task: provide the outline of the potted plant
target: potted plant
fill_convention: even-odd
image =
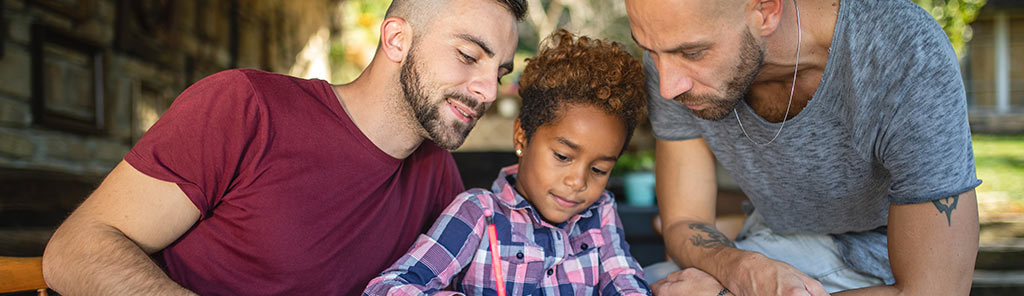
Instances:
[[[629,151],[625,153],[619,158],[613,171],[623,175],[623,184],[625,196],[627,203],[633,206],[648,207],[655,205],[655,178],[653,170],[655,165],[654,152],[650,150],[643,150],[641,151]]]

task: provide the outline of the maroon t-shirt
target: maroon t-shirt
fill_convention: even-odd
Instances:
[[[406,253],[419,234],[428,229],[445,206],[464,188],[451,154],[427,140],[407,159],[394,159],[375,146],[348,117],[328,83],[321,80],[306,80],[253,70],[229,70],[201,80],[181,94],[162,118],[147,132],[125,158],[135,169],[155,178],[176,183],[201,212],[200,220],[187,232],[158,255],[173,280],[202,295],[257,295],[274,294],[359,295],[370,279]]]

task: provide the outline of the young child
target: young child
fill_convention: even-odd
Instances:
[[[548,38],[537,57],[530,59],[521,77],[519,93],[524,102],[514,126],[514,147],[520,163],[502,169],[490,190],[473,189],[459,195],[438,219],[428,233],[421,236],[406,254],[369,284],[363,295],[406,295],[433,294],[447,288],[469,295],[494,295],[499,284],[496,280],[491,251],[499,251],[502,284],[507,295],[543,294],[548,295],[646,295],[650,294],[639,265],[630,254],[612,195],[604,189],[613,167],[629,141],[635,126],[646,114],[646,92],[641,64],[617,43],[575,36],[561,29]],[[493,248],[489,240],[492,222],[496,227],[497,248]]]

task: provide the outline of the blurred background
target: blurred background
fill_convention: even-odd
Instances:
[[[208,75],[230,68],[252,68],[342,84],[355,79],[372,57],[378,40],[378,27],[390,0],[0,0],[0,256],[39,256],[53,229],[99,182],[186,87]],[[943,26],[959,56],[966,88],[979,178],[985,181],[977,190],[981,209],[982,230],[975,295],[1021,294],[1024,277],[1024,229],[1024,0],[915,0]],[[503,79],[498,100],[469,136],[465,145],[454,153],[468,187],[488,187],[499,167],[515,162],[511,149],[512,121],[518,114],[517,80],[525,59],[535,54],[540,40],[558,28],[619,42],[638,57],[640,52],[632,42],[622,0],[528,0],[531,10],[519,27],[520,39],[516,55],[516,71]],[[645,265],[664,258],[660,239],[650,228],[649,219],[655,212],[651,181],[642,184],[653,168],[653,138],[648,123],[638,129],[609,186],[621,201],[621,210],[634,253]],[[739,205],[745,196],[721,169],[720,214],[740,214]],[[635,178],[641,185],[626,188]]]

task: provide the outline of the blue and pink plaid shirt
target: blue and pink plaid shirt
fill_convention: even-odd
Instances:
[[[484,215],[484,209],[493,209],[505,286],[507,295],[650,295],[649,287],[643,280],[641,268],[630,254],[617,213],[613,197],[607,191],[590,207],[559,225],[552,225],[541,219],[538,212],[513,187],[518,169],[518,164],[503,168],[490,190],[473,189],[459,195],[445,210],[426,235],[422,234],[406,254],[370,283],[363,295],[412,295],[437,294],[496,295],[489,245],[485,232],[488,222]]]

